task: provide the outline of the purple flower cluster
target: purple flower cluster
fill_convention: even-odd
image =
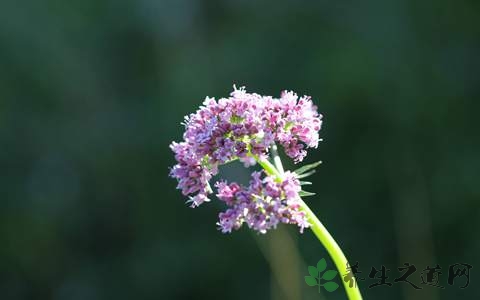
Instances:
[[[209,200],[208,195],[214,192],[208,182],[218,172],[218,166],[238,159],[247,166],[254,165],[257,159],[267,159],[270,147],[276,143],[282,146],[286,154],[298,164],[306,155],[306,149],[318,146],[322,115],[317,112],[317,108],[307,96],[299,98],[294,92],[283,92],[279,99],[246,92],[244,88],[239,89],[235,88],[229,98],[215,99],[207,97],[198,111],[185,118],[185,131],[182,142],[171,144],[177,163],[171,170],[170,175],[178,180],[178,187],[185,196],[189,196],[193,208]],[[284,223],[285,218],[295,218],[295,214],[279,213],[286,202],[293,202],[292,189],[283,190],[276,198],[266,191],[273,187],[267,183],[271,178],[267,176],[264,180],[265,188],[253,195],[252,186],[245,189],[233,183],[227,186],[234,191],[238,186],[239,197],[235,196],[232,203],[233,207],[245,201],[239,199],[248,198],[252,202],[253,196],[268,199],[273,198],[280,211],[272,209],[274,217],[269,217],[265,224],[273,224],[279,220]],[[238,209],[231,208],[221,216],[220,224],[234,223],[231,227],[221,225],[223,232],[229,232],[228,228],[237,228],[239,222],[245,222],[261,232],[273,225],[259,225],[260,221],[254,222],[249,218],[260,217],[249,209],[249,217],[227,217],[227,214],[233,214],[232,209],[238,214]],[[220,198],[228,204],[223,194],[229,192],[224,183],[217,183]],[[253,182],[259,186],[259,174],[258,179]],[[251,192],[250,196],[245,198],[247,191]]]
[[[247,224],[249,228],[256,230],[261,233],[266,233],[267,229],[276,228],[278,223],[295,224],[299,226],[301,233],[309,224],[304,211],[301,212],[298,193],[301,191],[299,180],[290,172],[285,172],[284,179],[280,182],[276,181],[273,176],[267,176],[263,179],[261,178],[262,172],[253,172],[249,187],[243,187],[235,183],[217,182],[216,186],[218,189],[217,197],[224,202],[229,208],[224,212],[220,213],[218,224],[223,233],[229,233],[234,229],[239,229],[243,223]]]

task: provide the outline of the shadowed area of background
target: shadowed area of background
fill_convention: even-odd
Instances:
[[[217,214],[224,208],[218,201],[190,210],[167,172],[174,162],[168,143],[181,139],[183,116],[194,111],[206,96],[227,97],[234,83],[250,91],[276,96],[285,89],[312,96],[324,116],[323,143],[307,157],[306,163],[320,160],[324,162],[312,179],[317,196],[305,199],[336,238],[352,262],[358,261],[365,281],[359,283],[366,299],[478,299],[480,179],[479,99],[480,85],[480,6],[478,1],[341,1],[153,0],[15,1],[0,3],[0,299],[118,299],[346,299],[342,291],[321,294],[304,283],[307,267],[328,255],[309,230],[302,235],[285,225],[271,235],[257,236],[245,228],[226,236],[216,229]],[[397,270],[405,261],[416,265],[418,271],[408,279],[420,285],[420,272],[428,265],[441,265],[443,290],[425,286],[418,292],[403,282],[371,289],[367,287],[376,281],[367,277],[371,267],[387,266],[390,283],[402,273]],[[473,265],[470,286],[462,291],[462,278],[453,286],[447,285],[448,265],[461,262]],[[247,170],[236,168],[227,171],[234,178],[248,178]]]

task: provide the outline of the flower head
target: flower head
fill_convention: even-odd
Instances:
[[[270,147],[277,144],[282,146],[287,156],[291,157],[297,163],[302,161],[306,155],[306,149],[318,146],[322,117],[309,97],[298,97],[294,92],[283,92],[279,99],[246,92],[244,88],[234,89],[229,98],[215,99],[207,97],[198,111],[185,118],[185,131],[182,142],[174,142],[169,146],[175,154],[177,164],[171,169],[170,176],[178,180],[178,187],[185,196],[189,196],[193,208],[209,200],[208,195],[214,193],[208,181],[218,173],[218,166],[237,159],[247,167],[255,164],[257,160],[267,159]],[[230,232],[245,223],[250,227],[262,233],[280,223],[295,223],[302,229],[308,226],[304,213],[299,210],[298,204],[300,184],[293,173],[286,172],[280,181],[272,176],[254,171],[249,187],[243,187],[236,183],[218,182],[213,186],[217,189],[217,197],[227,205],[228,209],[220,214],[220,220],[218,224],[223,232]]]
[[[237,229],[245,222],[249,227],[261,233],[266,233],[267,229],[275,228],[279,222],[299,225],[301,232],[308,224],[305,213],[300,210],[298,193],[300,192],[300,182],[290,172],[284,173],[287,175],[283,181],[278,181],[272,176],[266,176],[262,179],[262,172],[253,172],[249,187],[240,187],[237,183],[227,184],[224,182],[217,184],[218,190],[218,198],[226,203],[229,208],[224,213],[220,213],[220,219],[217,224],[224,233]]]

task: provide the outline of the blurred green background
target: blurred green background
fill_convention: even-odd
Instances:
[[[312,96],[324,116],[323,143],[308,155],[306,162],[321,160],[325,162],[311,179],[317,196],[306,200],[336,238],[352,262],[358,261],[365,281],[360,283],[365,299],[478,299],[480,180],[479,96],[480,92],[480,5],[478,1],[333,1],[162,0],[6,1],[0,7],[0,299],[93,299],[346,299],[343,291],[321,294],[304,283],[307,267],[328,255],[309,230],[302,235],[286,225],[266,235],[257,235],[245,228],[230,235],[222,235],[215,226],[222,204],[215,202],[190,210],[167,172],[175,162],[168,143],[181,140],[183,116],[196,110],[206,96],[227,97],[234,83],[250,91],[277,97],[284,88]],[[370,268],[386,265],[390,283],[401,274],[397,269],[406,261],[416,265],[418,271],[408,278],[419,285],[421,271],[428,265],[441,264],[443,291],[429,286],[418,292],[403,282],[368,290]],[[469,288],[461,290],[462,279],[454,286],[447,285],[448,265],[459,262],[473,264]],[[245,177],[247,170],[233,169],[230,176]]]

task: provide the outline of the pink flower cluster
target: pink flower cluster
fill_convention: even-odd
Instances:
[[[291,172],[285,172],[283,181],[278,182],[271,176],[267,176],[263,179],[261,178],[262,172],[253,172],[249,187],[243,187],[235,183],[217,182],[216,186],[218,189],[217,197],[226,203],[229,208],[224,212],[220,213],[218,224],[223,233],[231,232],[234,229],[239,229],[244,222],[250,228],[262,233],[266,233],[268,229],[275,228],[278,223],[296,224],[300,227],[300,231],[309,226],[308,221],[304,212],[300,210],[300,206],[298,194],[301,190],[299,181]]]
[[[294,92],[283,92],[279,99],[246,92],[244,88],[239,89],[235,88],[229,98],[215,99],[207,97],[203,104],[197,112],[185,118],[185,131],[182,142],[173,142],[170,146],[174,153],[177,164],[171,169],[170,176],[178,180],[178,187],[185,196],[189,196],[193,207],[198,206],[204,202],[209,200],[208,195],[213,193],[208,181],[219,172],[217,167],[233,160],[238,159],[247,166],[255,164],[255,159],[263,159],[268,156],[269,148],[276,143],[282,146],[286,154],[297,162],[301,162],[306,155],[306,148],[318,147],[319,137],[318,132],[322,125],[321,115],[317,113],[317,108],[307,96],[299,98]],[[274,225],[259,225],[251,222],[250,217],[260,217],[249,209],[249,217],[241,217],[238,211],[238,216],[233,219],[231,208],[221,215],[220,225],[230,223],[234,225],[221,225],[223,231],[228,232],[233,228],[237,228],[239,223],[244,221],[252,227],[262,232],[262,226],[269,228]],[[265,177],[265,190],[260,191],[256,190],[257,194],[253,194],[252,186],[246,189],[239,189],[239,197],[235,196],[236,203],[245,203],[244,198],[252,200],[253,195],[260,198],[264,196],[279,203],[283,201],[293,201],[291,197],[276,198],[264,191],[272,187],[267,184],[270,177]],[[286,218],[294,218],[293,214],[280,213],[275,211],[276,218],[268,218],[267,224],[273,224],[278,220],[285,222]],[[227,189],[223,183],[216,183],[217,188]],[[286,190],[279,194],[283,197],[290,191]],[[248,191],[252,192],[250,196],[242,198]],[[254,182],[259,185],[259,175],[253,175],[258,179]],[[229,187],[234,188],[239,185],[232,183]],[[219,192],[219,197],[223,200],[221,195],[227,191]]]

